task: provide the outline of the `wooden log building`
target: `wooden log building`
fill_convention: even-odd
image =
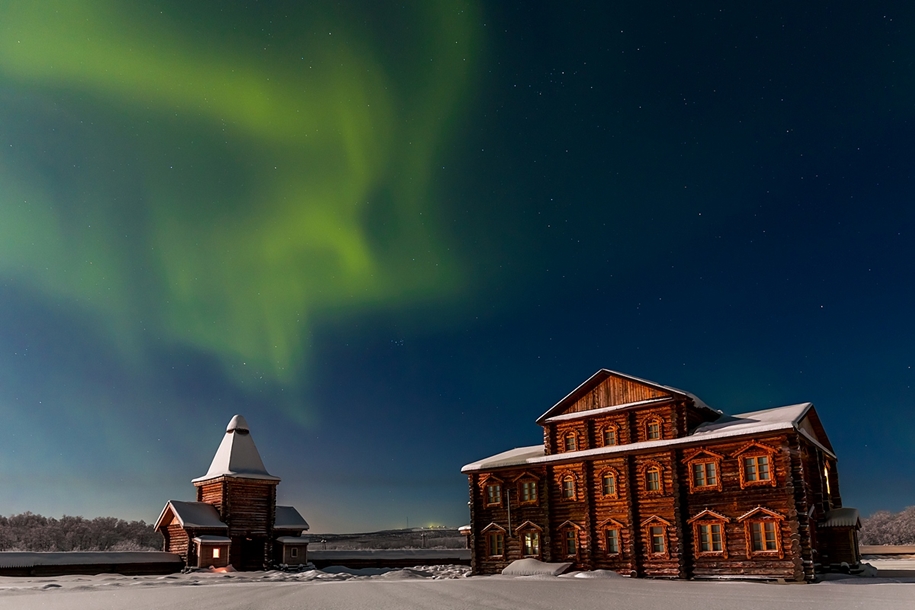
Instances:
[[[192,481],[197,491],[195,502],[169,500],[154,527],[164,535],[164,551],[180,555],[188,567],[224,567],[230,564],[237,570],[260,570],[276,564],[297,565],[306,563],[307,541],[300,535],[310,527],[294,507],[276,505],[276,488],[281,479],[267,472],[252,438],[246,421],[241,415],[232,417],[207,473]]]
[[[713,409],[688,392],[605,369],[599,371],[536,420],[543,429],[544,444],[511,450],[464,466],[470,491],[472,568],[474,574],[497,573],[514,560],[529,557],[547,561],[571,561],[575,570],[607,569],[635,577],[688,578],[755,578],[811,581],[816,570],[859,563],[857,532],[860,526],[857,509],[842,508],[836,456],[811,402],[730,416]]]

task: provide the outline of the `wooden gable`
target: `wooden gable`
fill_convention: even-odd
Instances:
[[[798,424],[797,427],[805,432],[817,442],[824,447],[831,453],[834,454],[834,450],[826,435],[825,431],[815,409],[812,405]]]
[[[541,424],[548,418],[598,409],[627,405],[646,401],[672,399],[679,396],[677,392],[654,383],[607,370],[603,368],[547,411],[537,422]]]

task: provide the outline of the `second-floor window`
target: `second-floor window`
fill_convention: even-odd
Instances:
[[[762,482],[771,480],[771,476],[768,456],[764,455],[758,456],[743,457],[744,470],[744,474],[746,482]]]
[[[651,419],[646,424],[646,440],[659,440],[661,437],[661,425],[660,421],[656,419]]]
[[[608,427],[604,429],[602,441],[604,446],[614,446],[618,444],[617,430],[613,427]]]
[[[570,476],[565,476],[562,480],[562,495],[564,499],[574,500],[576,496],[575,489],[575,481],[574,477]]]
[[[655,466],[652,466],[645,470],[645,478],[646,490],[650,492],[657,492],[661,491],[661,472],[659,467]]]
[[[537,485],[536,481],[527,480],[521,483],[521,492],[520,494],[522,503],[536,503],[538,499]]]
[[[486,502],[488,505],[501,504],[501,485],[497,484],[490,484],[486,486]]]
[[[577,447],[576,437],[575,437],[574,433],[568,433],[564,438],[564,445],[565,451],[575,451]]]
[[[696,488],[717,487],[717,470],[715,462],[712,461],[708,462],[694,462],[692,466],[693,486]]]
[[[612,497],[617,497],[617,491],[616,476],[612,473],[607,473],[602,476],[602,486],[601,490],[603,496]]]

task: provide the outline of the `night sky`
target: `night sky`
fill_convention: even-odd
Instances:
[[[155,520],[167,499],[194,500],[190,479],[205,473],[232,414],[244,414],[269,472],[282,477],[277,500],[297,506],[317,533],[469,522],[464,464],[507,449],[543,442],[536,418],[601,367],[689,390],[728,414],[812,400],[837,451],[843,501],[866,514],[915,504],[915,204],[915,4],[908,2],[777,3],[443,2],[62,2],[0,2],[0,514],[29,512]]]

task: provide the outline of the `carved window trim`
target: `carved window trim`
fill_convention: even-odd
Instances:
[[[577,451],[580,445],[577,432],[573,430],[568,430],[562,434],[562,443],[561,441],[562,452],[572,452]]]
[[[539,485],[540,478],[528,471],[513,479],[517,486],[517,496],[519,505],[539,505],[541,496]],[[532,491],[532,495],[529,493]]]
[[[582,495],[579,491],[579,477],[576,472],[569,470],[561,470],[556,473],[556,480],[560,498],[563,502],[574,502],[582,499]]]
[[[643,465],[641,469],[641,473],[643,481],[643,489],[646,494],[659,496],[665,494],[664,473],[664,468],[659,462],[651,461]],[[653,472],[657,473],[656,481],[657,489],[652,489],[654,478],[649,474]]]
[[[752,442],[745,445],[731,456],[738,460],[741,489],[750,487],[769,486],[773,487],[777,486],[776,462],[775,457],[778,452],[775,448],[758,442]],[[768,478],[764,479],[759,478],[760,462],[759,458],[765,458],[766,470]],[[748,463],[751,459],[753,461],[756,474],[756,480],[748,480]]]
[[[620,492],[621,482],[619,473],[615,468],[607,467],[600,471],[598,477],[599,492],[602,499],[618,499],[620,496]],[[609,477],[613,479],[613,488],[612,493],[606,493],[605,479]]]
[[[780,559],[784,557],[784,551],[782,541],[781,524],[786,518],[773,510],[762,507],[758,507],[738,517],[737,521],[744,524],[746,544],[746,556],[751,559],[757,557],[776,557]],[[754,549],[754,535],[758,532],[763,549]],[[769,548],[769,531],[773,532],[772,541],[775,548]]]
[[[719,454],[705,449],[698,449],[688,454],[683,460],[687,467],[689,487],[690,493],[709,491],[722,491],[721,463],[725,456]],[[699,485],[696,475],[696,466],[712,464],[715,476],[715,484],[708,484],[708,469],[706,465],[704,468],[705,485]]]
[[[601,445],[605,447],[620,445],[619,429],[619,425],[611,423],[603,426],[600,431]],[[608,439],[608,434],[612,434],[612,439]],[[608,440],[614,441],[608,443]]]
[[[652,415],[647,417],[642,423],[642,429],[643,437],[645,441],[664,440],[664,429],[663,420],[660,416]]]
[[[506,529],[495,523],[491,523],[480,532],[484,535],[485,543],[485,557],[490,560],[497,560],[504,559],[506,551],[505,539]],[[497,550],[501,547],[501,553],[493,554],[493,550]]]
[[[521,546],[521,551],[522,557],[526,557],[541,558],[543,550],[542,545],[542,533],[543,529],[530,521],[526,521],[515,529],[515,534],[520,538]],[[529,543],[536,546],[534,554],[525,552],[530,550]],[[531,540],[527,539],[530,535]]]
[[[491,475],[482,479],[479,483],[481,490],[483,503],[484,507],[501,507],[503,504],[503,480]]]
[[[604,554],[609,557],[618,558],[623,557],[623,539],[622,535],[625,528],[624,524],[614,519],[610,518],[602,522],[598,525],[598,531],[601,533],[600,540]],[[611,552],[610,543],[610,532],[615,532],[617,545],[617,552]]]
[[[731,519],[717,512],[706,509],[687,521],[693,528],[694,552],[696,557],[715,557],[728,558],[728,553],[727,546],[726,525]],[[710,539],[710,544],[714,544],[713,534],[715,525],[719,530],[721,549],[716,551],[712,548],[708,550],[702,550],[702,537],[704,528],[708,528],[707,532]]]
[[[669,533],[668,531],[671,523],[656,515],[654,515],[642,521],[641,525],[643,532],[646,549],[646,556],[653,559],[670,559],[670,546]],[[656,543],[660,540],[663,548],[659,551],[657,550]]]
[[[582,548],[581,533],[583,528],[578,524],[568,520],[559,526],[558,530],[561,549],[560,555],[565,558],[577,560],[580,556]],[[574,541],[574,552],[569,553],[569,543]]]

